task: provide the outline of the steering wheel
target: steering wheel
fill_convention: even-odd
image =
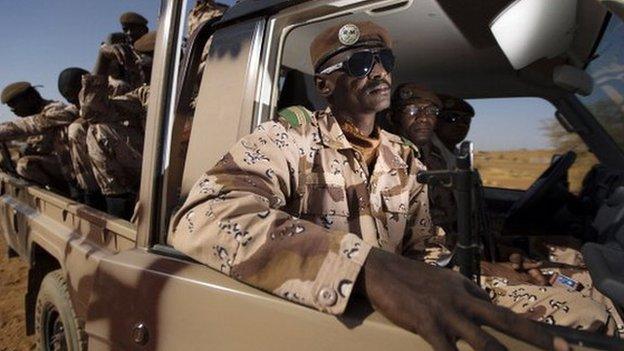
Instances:
[[[525,192],[522,197],[513,204],[508,213],[508,219],[514,218],[526,211],[536,204],[539,204],[552,189],[565,175],[576,159],[576,153],[572,151],[568,151],[568,152],[556,159]]]

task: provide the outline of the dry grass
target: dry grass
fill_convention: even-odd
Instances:
[[[553,154],[553,150],[512,150],[510,151],[483,151],[475,153],[475,165],[481,174],[485,186],[526,190],[548,167]],[[589,169],[598,162],[592,154],[587,153],[577,158],[575,163],[569,171],[570,190],[574,193],[580,192],[582,180]]]

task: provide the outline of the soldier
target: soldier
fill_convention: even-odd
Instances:
[[[474,110],[471,105],[462,99],[446,95],[439,95],[443,105],[440,113],[432,141],[444,158],[448,167],[452,169],[455,167],[455,160],[454,151],[457,145],[465,139],[469,131],[472,119],[475,114]]]
[[[74,121],[68,127],[68,141],[73,171],[80,194],[76,197],[86,204],[95,208],[104,209],[102,196],[98,185],[95,179],[92,168],[91,159],[87,149],[86,138],[88,126],[88,122],[79,116],[79,94],[82,84],[82,76],[90,73],[84,69],[72,67],[64,70],[59,74],[58,87],[60,94],[70,103],[66,110],[75,116]]]
[[[412,83],[407,83],[396,88],[392,101],[392,112],[389,119],[390,125],[398,134],[402,135],[417,146],[420,152],[420,158],[429,170],[443,170],[448,168],[441,151],[432,142],[442,103],[436,94],[425,88]],[[435,187],[429,190],[430,207],[432,220],[435,225],[443,229],[446,234],[445,240],[448,247],[453,247],[456,239],[456,224],[457,218],[456,203],[453,192],[449,189],[444,187]]]
[[[588,272],[570,267],[564,270],[542,267],[541,263],[532,261],[517,254],[513,254],[507,263],[482,262],[483,276],[480,284],[489,294],[494,303],[536,320],[586,330],[616,334],[621,330],[622,323],[611,301],[593,288]],[[444,159],[431,141],[436,121],[442,102],[430,91],[412,84],[405,84],[397,88],[393,96],[391,120],[398,130],[402,131],[403,136],[418,145],[427,155],[421,159],[429,169],[436,170],[449,169]],[[456,201],[451,190],[443,187],[436,187],[430,190],[431,213],[433,222],[445,230],[439,234],[440,239],[452,248],[455,244],[457,209]],[[462,113],[457,116],[445,116],[449,119],[443,127],[441,135],[449,152],[467,135],[470,118],[474,113],[467,103],[462,100],[446,96],[447,106],[454,108],[453,113],[461,109]],[[583,288],[575,291],[551,285],[547,275],[563,274],[567,277],[572,276],[581,281]],[[465,118],[468,122],[459,121],[460,126],[453,126],[452,117]],[[593,303],[587,303],[591,299],[605,306],[601,310]],[[439,256],[438,251],[430,254]],[[447,103],[451,98],[455,103]],[[450,241],[446,236],[453,236]]]
[[[67,126],[73,122],[75,117],[64,104],[43,99],[37,90],[29,82],[16,82],[5,87],[1,96],[2,103],[7,104],[17,116],[23,117],[19,120],[4,123],[0,125],[0,141],[7,141],[28,137],[26,154],[18,160],[16,170],[19,175],[38,184],[64,192],[75,186],[73,172],[71,167],[67,136]]]
[[[146,18],[139,14],[134,12],[125,12],[120,16],[119,20],[122,27],[123,32],[126,34],[130,41],[130,44],[133,44],[144,35],[148,33],[149,30],[147,26],[148,22]]]
[[[279,121],[263,123],[256,131],[240,140],[214,167],[198,180],[182,208],[173,218],[169,241],[176,249],[236,279],[284,298],[335,315],[343,314],[353,292],[365,295],[374,307],[399,326],[421,334],[437,350],[452,350],[459,337],[478,349],[504,348],[478,325],[486,324],[545,348],[568,347],[562,339],[553,343],[553,337],[537,325],[504,309],[491,305],[483,291],[459,274],[399,256],[422,258],[433,234],[428,211],[427,187],[416,182],[416,173],[424,169],[413,146],[395,135],[382,130],[375,122],[376,114],[389,107],[391,75],[395,62],[388,32],[371,21],[335,25],[317,36],[310,48],[317,90],[327,100],[329,108],[312,113],[301,107],[292,107],[279,112]]]
[[[196,29],[200,27],[201,24],[211,19],[222,15],[228,9],[228,5],[219,4],[212,0],[197,0],[194,7],[189,14],[188,21],[188,29],[189,37],[192,36]]]
[[[87,134],[87,144],[93,170],[98,185],[106,200],[107,212],[117,217],[130,219],[140,183],[144,132],[144,127],[149,89],[149,85],[144,85],[124,95],[116,96],[109,94],[106,76],[107,66],[114,59],[101,54],[93,75],[85,75],[82,79],[82,89],[80,93],[80,101],[81,115],[90,124]],[[135,42],[134,48],[147,57],[152,57],[155,43],[155,32],[150,32]]]

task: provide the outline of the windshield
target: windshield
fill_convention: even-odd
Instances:
[[[624,149],[624,40],[624,23],[616,16],[611,16],[601,41],[595,52],[595,58],[588,66],[586,70],[594,79],[594,89],[591,95],[587,96],[577,95],[579,99],[594,116],[621,149]]]

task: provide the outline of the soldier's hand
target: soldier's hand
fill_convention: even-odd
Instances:
[[[531,278],[531,282],[538,285],[547,285],[549,280],[543,275],[539,269],[542,265],[542,262],[532,260],[518,253],[514,253],[510,255],[509,260],[512,268],[519,272],[526,272]]]
[[[124,46],[119,44],[109,45],[111,44],[102,44],[100,47],[100,54],[110,60],[115,60],[121,65],[125,65],[129,58],[129,54]]]
[[[421,262],[408,259],[374,248],[367,259],[361,278],[360,287],[377,310],[397,325],[418,334],[431,344],[435,350],[456,350],[456,341],[461,339],[467,342],[476,350],[506,350],[500,342],[480,327],[488,326],[519,339],[545,349],[567,350],[569,346],[562,338],[555,338],[538,324],[519,316],[507,309],[491,304],[486,293],[472,282],[455,272],[431,266]]]

